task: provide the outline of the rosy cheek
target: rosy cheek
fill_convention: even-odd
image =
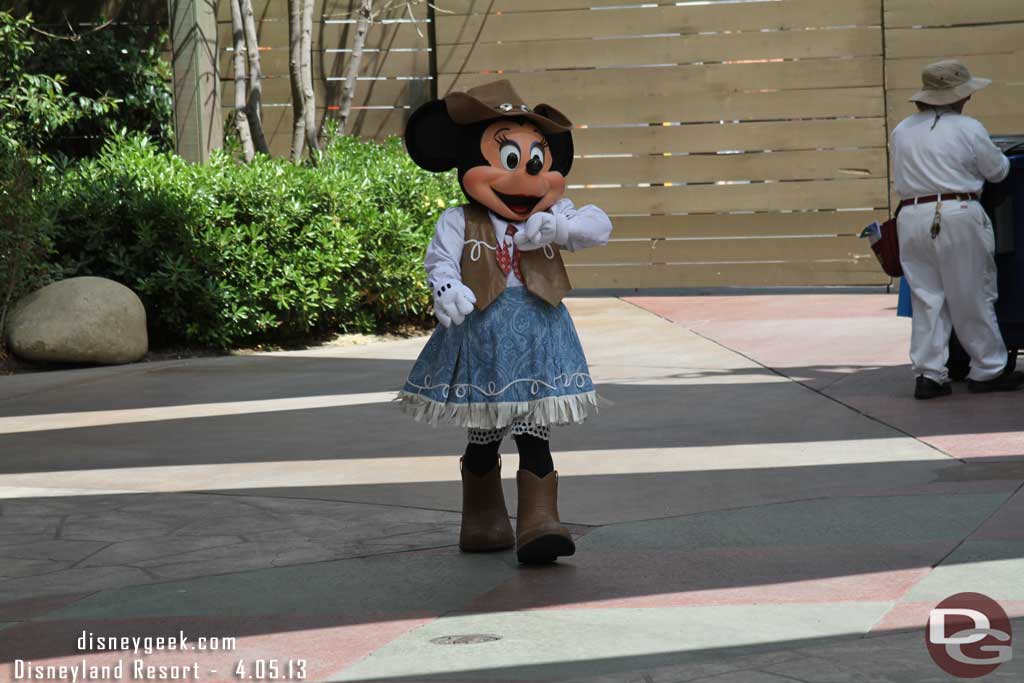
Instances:
[[[546,174],[549,187],[549,196],[555,196],[560,197],[564,194],[566,182],[565,178],[561,173],[555,172],[551,172]]]
[[[492,195],[491,185],[495,178],[495,174],[492,168],[480,166],[467,171],[463,177],[463,185],[466,192],[472,198],[479,200]]]

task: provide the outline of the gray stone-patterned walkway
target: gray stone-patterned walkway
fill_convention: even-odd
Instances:
[[[950,680],[926,654],[923,629],[930,608],[953,592],[980,591],[1000,602],[1024,638],[1024,442],[1024,396],[955,397],[928,407],[909,398],[909,370],[903,365],[909,324],[892,316],[893,297],[845,295],[833,302],[787,297],[569,301],[605,404],[592,424],[554,432],[563,516],[578,539],[578,554],[550,568],[520,568],[511,553],[466,556],[457,552],[461,432],[413,425],[390,401],[424,339],[350,347],[0,377],[0,681],[13,679],[15,659],[51,664],[132,662],[136,653],[82,653],[75,645],[80,634],[235,638],[229,649],[139,654],[148,664],[199,666],[202,680],[236,680],[239,662],[250,676],[268,661],[308,680],[407,680],[782,683],[924,682]],[[983,680],[1024,681],[1024,654]],[[514,513],[515,454],[505,449],[506,496]],[[447,644],[455,636],[482,635],[481,643]]]

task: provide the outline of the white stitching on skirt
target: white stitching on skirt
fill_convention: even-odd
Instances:
[[[463,398],[468,394],[470,388],[489,397],[496,397],[515,385],[524,382],[531,383],[531,394],[536,395],[539,391],[541,385],[552,390],[557,390],[558,386],[567,387],[574,385],[581,390],[591,378],[587,373],[575,372],[577,373],[561,373],[553,379],[554,385],[540,379],[530,378],[522,378],[514,380],[499,389],[492,383],[486,388],[469,383],[454,384],[454,385],[443,383],[431,384],[429,375],[424,377],[425,384],[421,385],[409,379],[406,384],[420,391],[429,391],[440,388],[443,392],[455,387],[456,397]]]

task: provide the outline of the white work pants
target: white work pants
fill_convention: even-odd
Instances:
[[[909,205],[901,210],[898,217],[898,233],[902,266],[912,294],[913,316],[910,358],[915,374],[942,383],[947,381],[948,346],[951,329],[955,329],[958,339],[971,358],[970,379],[981,381],[992,379],[1002,372],[1007,362],[1007,351],[998,326],[994,309],[997,293],[996,267],[994,260],[994,235],[990,221],[979,202],[944,201],[941,207],[941,230],[934,239],[931,235],[936,203]]]

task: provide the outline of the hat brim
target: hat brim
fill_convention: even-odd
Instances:
[[[572,130],[572,123],[564,114],[549,105],[541,104],[528,111],[514,109],[507,111],[491,107],[464,92],[453,92],[444,98],[449,115],[456,124],[465,125],[503,118],[523,118],[535,124],[545,133],[563,133]]]
[[[974,93],[983,89],[992,83],[991,79],[975,77],[953,88],[937,90],[933,89],[924,89],[920,90],[910,97],[909,101],[939,106],[952,104],[968,97]]]

